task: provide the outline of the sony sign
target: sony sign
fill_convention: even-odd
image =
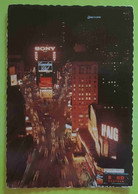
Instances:
[[[49,46],[40,46],[42,47],[37,46],[36,48],[35,46],[35,51],[44,51],[42,52],[50,51],[54,51],[55,49],[55,47]]]
[[[105,124],[102,124],[101,130],[101,134],[102,136],[115,141],[118,141],[118,129]]]

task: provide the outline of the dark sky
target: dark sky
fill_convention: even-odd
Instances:
[[[16,6],[12,5],[14,6],[9,6],[8,19],[8,41],[9,53],[22,53],[26,51],[30,45],[35,44],[42,42],[42,33],[44,33],[45,42],[44,43],[48,42],[59,45],[60,43],[62,30],[61,25],[62,21],[66,22],[65,23],[66,39],[66,44],[72,48],[75,42],[80,42],[88,44],[91,46],[93,41],[92,36],[93,33],[98,34],[97,32],[101,32],[97,40],[102,42],[102,34],[107,34],[117,40],[123,40],[125,36],[129,36],[128,27],[131,21],[124,21],[124,15],[121,13],[128,10],[130,13],[131,18],[132,16],[132,9],[123,7],[122,8],[116,7],[82,7],[76,6],[72,7],[50,6],[26,6],[20,5]],[[101,16],[101,19],[87,19],[88,16]]]

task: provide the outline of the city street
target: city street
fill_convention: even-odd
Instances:
[[[73,154],[71,150],[69,152],[68,148],[65,148],[64,141],[64,135],[66,119],[64,116],[64,110],[67,105],[67,100],[63,103],[59,103],[58,99],[55,101],[51,101],[47,102],[40,98],[35,91],[37,91],[36,83],[34,80],[34,75],[29,75],[29,74],[21,87],[21,91],[22,91],[26,101],[26,113],[29,117],[33,128],[34,150],[30,154],[30,160],[28,160],[27,168],[26,169],[22,180],[20,184],[21,187],[74,187],[78,187],[83,185],[77,173],[77,168],[73,167],[72,154]],[[62,91],[59,99],[63,100],[65,95]],[[87,186],[85,182],[85,186]]]
[[[67,187],[86,187],[109,186],[132,186],[132,113],[133,107],[132,100],[133,70],[133,11],[132,7],[103,7],[81,6],[50,6],[10,5],[8,9],[8,47],[7,90],[7,151],[6,155],[7,159],[6,165],[7,171],[7,185],[12,188]]]

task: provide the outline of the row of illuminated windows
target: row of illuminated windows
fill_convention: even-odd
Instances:
[[[112,109],[116,107],[113,106],[104,106],[104,109]],[[123,107],[123,106],[119,108],[123,109],[127,109],[128,107],[127,106]]]
[[[108,81],[108,83],[116,83],[116,81]],[[104,78],[101,79],[104,81]]]
[[[95,93],[97,86],[95,85],[92,86],[94,87],[81,88],[73,88],[73,91],[77,91],[77,89],[80,91],[84,91],[88,92],[94,90]]]
[[[73,88],[73,91],[75,91],[79,90],[80,93],[81,91],[84,92],[82,91],[88,92],[92,92],[90,91],[94,90],[95,93],[96,89],[96,85],[94,85],[94,89],[93,87],[83,88]]]
[[[124,62],[104,62],[101,64],[113,64],[111,65],[116,64],[122,64]]]
[[[82,87],[92,87],[92,85],[90,84],[81,84],[77,85],[77,86]],[[73,87],[76,87],[76,85],[77,84],[73,84]],[[96,81],[93,82],[96,83]],[[96,86],[96,85],[95,84],[95,86]]]
[[[80,93],[78,95],[80,96],[84,96],[84,94],[87,96],[91,96],[91,93]]]
[[[87,98],[82,97],[76,98],[74,96],[73,100],[92,100],[92,98],[90,97],[85,97]],[[96,101],[96,97],[94,97],[93,100]]]
[[[111,85],[114,87],[119,87],[119,85],[113,84],[115,85]],[[105,82],[101,82],[104,84],[105,84]],[[106,83],[109,84],[111,83]]]
[[[88,80],[84,83],[84,81],[79,81],[79,82],[73,81],[72,84],[74,87],[76,87],[76,85],[80,85],[79,87],[81,87],[81,85],[86,85],[86,87],[89,87],[89,84],[92,84],[92,83],[97,83],[97,80],[93,80],[93,81],[91,80],[88,81]],[[75,86],[74,85],[75,85]]]

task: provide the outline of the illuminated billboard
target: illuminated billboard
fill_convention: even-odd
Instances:
[[[17,81],[17,75],[16,74],[14,75],[9,76],[11,77],[11,86],[16,86],[18,84]]]
[[[52,77],[40,77],[40,81],[39,86],[42,87],[48,88],[52,88]]]
[[[40,88],[40,98],[47,99],[52,99],[53,95],[53,90],[51,89],[46,89]]]
[[[38,72],[44,72],[49,73],[53,71],[53,65],[52,61],[39,61],[38,64]]]
[[[55,46],[50,46],[46,45],[48,46],[37,46],[33,49],[36,50],[34,52],[34,56],[36,61],[43,60],[48,60],[46,61],[51,60],[56,61],[56,53],[55,48],[56,50]]]
[[[118,129],[113,127],[111,127],[105,124],[102,124],[101,130],[101,134],[102,136],[107,138],[108,139],[115,140],[113,141],[118,141]]]

